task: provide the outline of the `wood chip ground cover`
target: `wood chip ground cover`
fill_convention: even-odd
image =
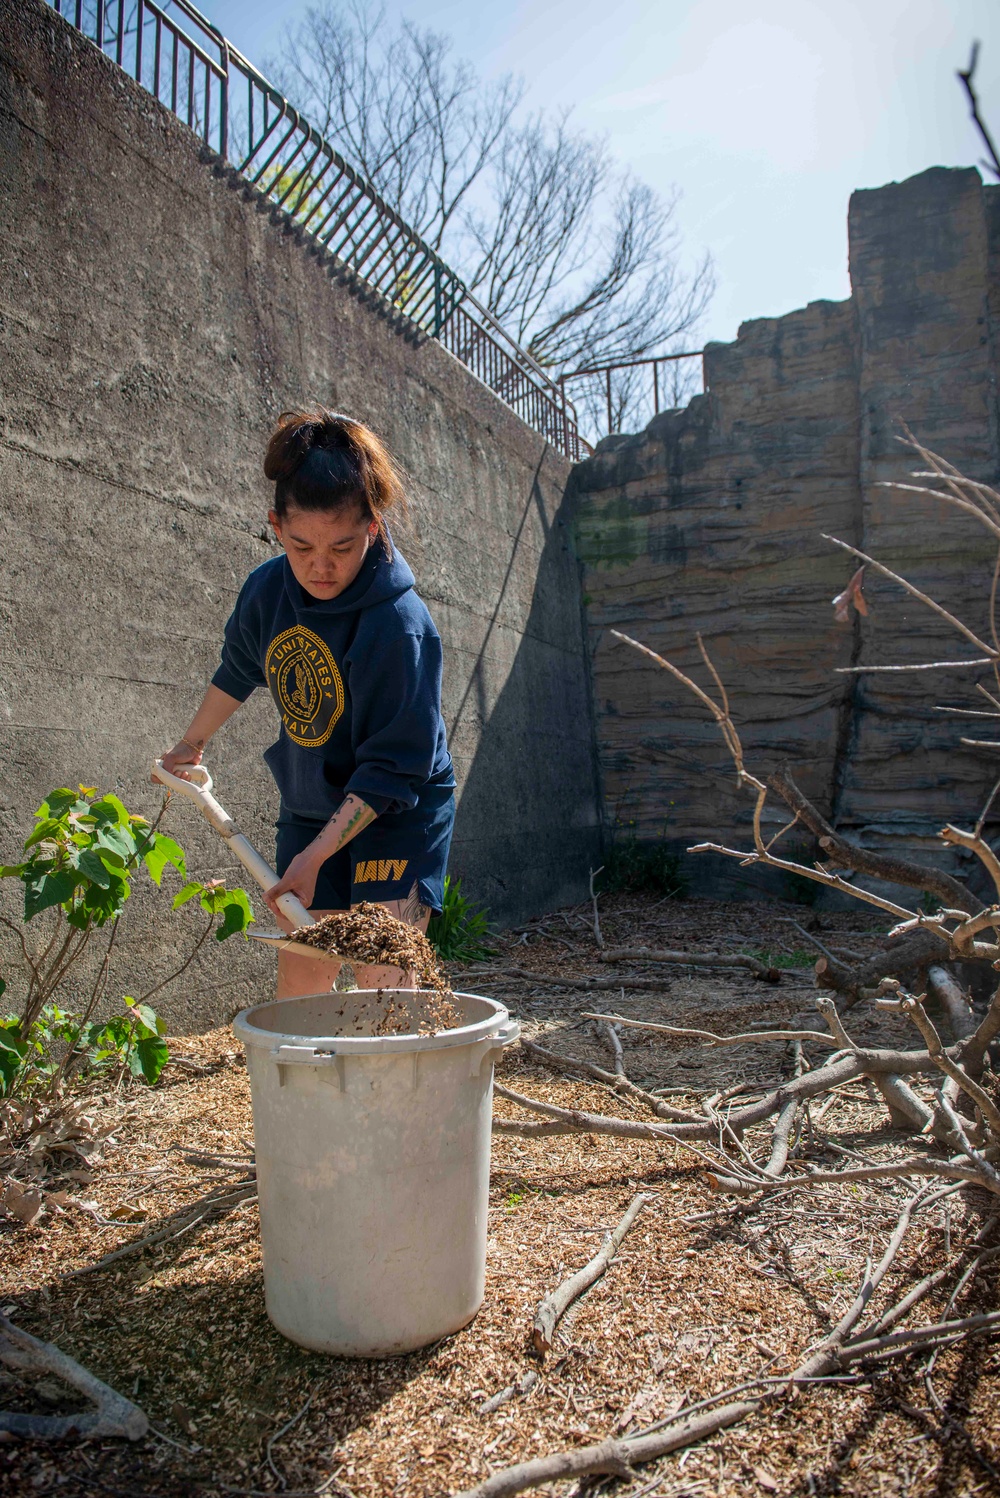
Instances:
[[[173,1044],[206,1072],[169,1067],[164,1085],[93,1102],[105,1141],[91,1180],[48,1183],[65,1191],[30,1228],[11,1218],[0,1222],[0,1309],[34,1334],[54,1342],[146,1410],[155,1432],[139,1444],[0,1445],[0,1492],[133,1494],[326,1493],[352,1498],[425,1498],[457,1492],[513,1461],[639,1428],[743,1379],[783,1372],[832,1326],[854,1296],[868,1258],[879,1257],[908,1189],[901,1181],[827,1189],[750,1206],[710,1195],[694,1155],[670,1143],[588,1137],[494,1138],[486,1303],[470,1327],[432,1348],[398,1359],[359,1362],[317,1357],[283,1340],[264,1315],[255,1200],[241,1199],[141,1253],[81,1275],[102,1256],[150,1232],[213,1189],[241,1180],[253,1135],[245,1068],[227,1028]],[[999,1491],[1000,1421],[996,1411],[998,1343],[983,1338],[939,1357],[933,1381],[946,1413],[936,1411],[909,1361],[857,1381],[807,1391],[698,1447],[643,1468],[635,1483],[603,1478],[536,1491],[568,1494],[969,1494]],[[731,1032],[810,1013],[814,992],[808,966],[785,966],[776,988],[755,981],[744,971],[711,973],[599,962],[585,911],[569,911],[502,938],[489,968],[454,973],[457,986],[499,996],[545,1046],[609,1066],[609,1054],[580,1011],[592,1009]],[[773,909],[618,898],[601,910],[608,945],[769,952],[802,965],[806,942]],[[622,1031],[629,1078],[691,1108],[706,1091],[789,1075],[783,1045],[713,1050]],[[532,1320],[541,1297],[593,1255],[639,1189],[653,1194],[607,1274],[566,1314],[544,1364],[529,1351]],[[943,1261],[946,1248],[983,1225],[979,1195],[963,1192],[921,1218],[891,1275],[890,1297]],[[649,1120],[643,1106],[597,1082],[556,1076],[513,1048],[497,1073],[510,1088],[557,1105]],[[828,1164],[842,1163],[876,1113],[861,1085],[845,1087],[814,1133],[829,1145]],[[866,918],[823,915],[822,940],[864,952],[876,949]],[[621,975],[623,993],[554,988],[545,978]],[[986,1272],[960,1304],[963,1313],[996,1308],[996,1279]],[[852,1024],[860,1038],[892,1035],[899,1021],[865,1011]],[[629,991],[629,976],[663,977],[664,992]],[[899,1140],[886,1130],[877,1148],[891,1159]],[[499,977],[514,965],[538,974],[536,980]],[[195,1151],[234,1168],[185,1161]],[[52,1389],[34,1394],[37,1409],[51,1408]],[[525,1116],[498,1098],[498,1117]],[[0,1403],[13,1407],[19,1392],[4,1386]],[[928,1321],[944,1302],[927,1302]]]

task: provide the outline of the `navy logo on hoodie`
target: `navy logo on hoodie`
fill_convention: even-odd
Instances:
[[[297,627],[285,631],[272,639],[266,653],[266,669],[268,685],[281,713],[285,728],[293,742],[306,747],[319,747],[327,741],[344,710],[344,689],[341,674],[329,648],[319,636],[305,628]]]

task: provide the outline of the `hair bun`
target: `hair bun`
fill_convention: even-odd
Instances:
[[[364,514],[376,520],[384,539],[388,538],[385,515],[393,507],[405,511],[406,499],[400,474],[385,444],[366,426],[351,416],[316,405],[303,410],[282,412],[269,442],[263,464],[265,476],[276,483],[275,509],[281,517],[290,503],[309,510],[336,510],[349,503],[358,504]]]

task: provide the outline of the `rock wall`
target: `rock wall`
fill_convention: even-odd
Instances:
[[[945,819],[975,818],[997,773],[995,757],[959,746],[959,721],[934,711],[937,701],[973,702],[975,673],[838,677],[838,666],[967,658],[975,653],[949,625],[869,569],[865,587],[872,614],[847,626],[835,624],[829,600],[843,588],[856,564],[821,538],[830,533],[878,557],[982,631],[996,549],[980,526],[939,504],[879,487],[915,467],[897,438],[900,422],[973,478],[996,483],[999,467],[995,346],[1000,293],[1000,188],[984,188],[976,171],[933,169],[901,184],[853,194],[848,215],[852,298],[743,324],[733,345],[710,344],[705,352],[706,392],[681,411],[660,413],[641,434],[607,438],[571,478],[588,613],[606,814],[647,837],[664,835],[679,847],[707,838],[746,844],[751,812],[713,722],[683,687],[608,633],[613,627],[640,639],[709,685],[695,645],[700,632],[729,690],[749,766],[758,772],[786,763],[837,824],[877,846],[935,849],[933,834]],[[688,860],[697,887],[760,889],[762,874],[722,860]],[[776,805],[769,826],[775,832],[783,821]]]
[[[0,486],[5,562],[0,612],[0,859],[13,860],[39,798],[50,786],[81,781],[117,789],[130,805],[147,812],[157,801],[146,777],[151,759],[181,733],[216,663],[222,627],[246,572],[272,553],[260,456],[275,413],[308,397],[357,413],[383,433],[408,470],[416,517],[401,543],[445,640],[445,707],[461,789],[452,870],[497,919],[508,920],[582,897],[598,831],[595,766],[577,567],[561,508],[569,465],[434,341],[413,347],[328,276],[321,265],[200,157],[196,138],[39,0],[0,0]],[[277,794],[259,756],[276,734],[272,704],[258,693],[213,743],[211,758],[222,798],[263,851],[272,849]],[[269,991],[274,959],[235,941],[205,959],[161,1002],[174,1027],[202,1027]],[[135,899],[115,986],[120,992],[169,970],[179,938],[161,904]],[[169,813],[201,876],[225,872],[225,851],[189,806]],[[4,933],[0,957],[13,959]]]

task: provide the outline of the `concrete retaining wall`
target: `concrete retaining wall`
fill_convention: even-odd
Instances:
[[[682,411],[662,413],[641,434],[608,438],[572,475],[591,634],[600,753],[607,810],[648,837],[664,834],[679,847],[706,839],[746,844],[752,806],[736,782],[718,731],[704,710],[674,680],[608,634],[612,627],[637,637],[707,684],[694,639],[700,630],[726,683],[751,767],[758,773],[785,763],[837,824],[874,845],[917,849],[941,858],[934,834],[946,819],[975,819],[997,774],[997,756],[959,746],[960,722],[934,711],[936,702],[975,702],[974,672],[851,677],[834,674],[843,665],[965,659],[976,651],[937,616],[870,571],[865,584],[872,615],[849,626],[835,624],[830,603],[857,565],[821,538],[826,531],[876,556],[982,631],[996,549],[980,526],[939,504],[879,487],[916,466],[897,439],[900,421],[972,478],[996,484],[998,473],[996,362],[1000,188],[984,188],[975,170],[934,169],[901,184],[853,194],[848,217],[852,298],[743,324],[735,343],[705,349],[706,392]],[[691,859],[691,875],[702,888],[760,890],[762,874],[727,862]],[[775,832],[784,819],[778,802],[768,827]]]
[[[155,805],[146,767],[184,728],[217,659],[221,630],[245,573],[272,553],[260,456],[276,412],[311,397],[365,418],[387,438],[408,471],[416,514],[411,533],[399,538],[445,641],[445,706],[461,791],[452,869],[502,921],[582,897],[596,839],[595,765],[577,572],[561,503],[569,465],[433,340],[414,347],[334,281],[305,249],[201,159],[196,138],[39,0],[0,0],[0,490],[5,534],[0,649],[0,858],[13,859],[37,801],[50,786],[84,781],[115,789],[139,811]],[[272,848],[276,793],[259,755],[276,734],[272,704],[258,693],[212,744],[211,761],[223,799],[263,850]],[[176,1028],[212,1023],[268,990],[273,959],[232,941],[161,1001]],[[119,991],[167,970],[177,939],[169,917],[146,898],[130,909]],[[223,846],[182,806],[169,814],[199,873],[224,872]]]

